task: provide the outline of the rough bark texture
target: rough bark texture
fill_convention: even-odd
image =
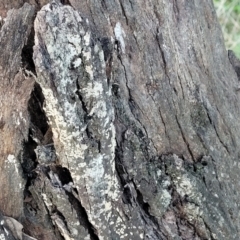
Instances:
[[[239,153],[240,145],[239,70],[240,63],[233,53],[225,50],[222,35],[211,0],[136,0],[110,0],[96,1],[92,0],[46,1],[16,1],[4,0],[0,5],[1,24],[0,35],[0,107],[0,172],[1,191],[0,202],[0,239],[114,239],[240,239],[240,210],[239,205],[240,173]],[[18,9],[8,10],[13,7]]]

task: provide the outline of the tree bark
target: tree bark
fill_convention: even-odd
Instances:
[[[1,185],[0,208],[0,239],[114,239],[240,239],[240,234],[240,173],[239,153],[240,145],[239,70],[240,63],[233,53],[225,50],[223,38],[212,1],[189,0],[103,0],[34,1],[16,1],[4,0],[0,8],[1,21],[0,38],[0,102],[1,106],[0,119],[0,181]]]

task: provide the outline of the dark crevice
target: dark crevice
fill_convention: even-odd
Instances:
[[[37,145],[32,139],[29,135],[28,140],[29,141],[25,141],[23,144],[22,150],[20,158],[20,162],[23,170],[23,173],[26,179],[31,178],[35,175],[32,174],[32,172],[36,167],[37,166],[36,155],[34,151]]]
[[[108,11],[107,5],[105,1],[106,0],[100,0],[101,4],[103,9]]]
[[[58,177],[61,182],[61,186],[57,186],[62,188],[65,192],[68,197],[69,202],[71,205],[75,210],[77,214],[79,222],[88,232],[90,236],[91,240],[99,240],[99,239],[92,224],[89,221],[87,213],[85,209],[82,205],[79,199],[75,196],[74,191],[77,195],[78,194],[77,190],[75,188],[69,189],[64,188],[64,185],[66,185],[70,183],[73,183],[73,180],[70,171],[66,168],[59,165],[54,165],[56,166],[51,166],[52,171],[57,174]],[[67,223],[65,220],[64,216],[55,209],[58,216],[62,217],[61,218],[64,222],[66,227],[67,227]],[[54,213],[54,209],[53,212],[51,213]],[[70,233],[69,229],[68,230]]]
[[[149,212],[149,204],[146,202],[144,202],[143,197],[143,196],[139,190],[137,189],[136,188],[137,195],[137,199],[136,199],[138,203],[138,204],[143,211],[147,216],[151,218],[152,217]]]
[[[117,175],[119,178],[123,191],[124,191],[125,186],[128,184],[129,180],[129,176],[127,171],[122,161],[123,157],[123,152],[122,147],[123,141],[121,141],[120,146],[117,142],[117,145],[115,149],[115,157],[116,169]],[[123,196],[123,198],[128,199],[129,199],[130,196]],[[125,191],[126,193],[128,192],[126,191]]]
[[[0,32],[1,30],[1,29],[4,24],[4,20],[2,19],[0,19]]]
[[[69,184],[67,183],[73,182],[73,180],[70,173],[68,169],[59,165],[55,166],[52,167],[52,168],[55,173],[56,173],[59,178],[60,182],[61,180],[62,185]]]
[[[111,60],[113,53],[114,47],[110,38],[108,37],[103,37],[98,39],[100,43],[104,54],[104,58],[105,62],[109,61],[110,58]]]
[[[129,175],[127,171],[127,170],[122,162],[123,156],[123,152],[122,145],[124,141],[124,135],[122,138],[122,139],[117,145],[115,149],[115,163],[117,176],[122,187],[122,200],[124,204],[129,204],[131,207],[132,205],[133,197],[129,183],[132,181],[129,179]],[[125,132],[125,131],[123,131],[122,134],[123,136]],[[128,218],[129,218],[129,216],[125,216]]]
[[[54,209],[55,206],[53,206],[54,212],[50,212],[45,202],[43,200],[44,207],[48,215],[46,218],[48,218],[48,221],[55,233],[56,237],[60,240],[65,240],[65,239],[60,232],[57,226],[53,223],[53,219],[49,216],[52,216],[52,213],[59,213],[59,217],[63,220],[64,224],[65,222],[65,218],[62,215],[56,208]],[[67,229],[67,225],[65,224],[65,225]]]
[[[133,2],[130,0],[129,1],[131,8],[131,10],[134,11]]]
[[[40,141],[41,141],[43,136],[47,131],[49,127],[47,121],[47,119],[43,110],[43,106],[44,98],[40,87],[39,84],[35,83],[34,89],[29,100],[28,104],[28,108],[30,124],[28,140],[23,143],[23,145],[21,153],[20,160],[24,175],[25,176],[27,180],[27,184],[29,184],[29,182],[35,175],[33,171],[36,167],[38,163],[37,162],[35,150],[38,144],[36,141],[36,137]],[[36,128],[39,131],[35,131]]]
[[[49,129],[48,120],[43,109],[44,99],[44,98],[40,85],[37,83],[35,83],[33,93],[32,91],[31,96],[28,103],[28,109],[30,121],[30,127],[29,132],[30,138],[32,138],[33,132],[33,126],[37,129],[39,130],[39,136],[40,134],[44,135],[47,131]]]
[[[99,139],[97,142],[98,148],[98,152],[101,153],[101,141]]]
[[[99,240],[99,239],[92,224],[90,222],[88,218],[88,216],[85,209],[82,205],[80,201],[71,193],[67,191],[65,191],[69,199],[69,201],[72,206],[75,210],[77,214],[78,218],[79,221],[82,226],[86,229],[87,229],[90,236],[91,240]]]
[[[123,156],[123,152],[122,145],[124,140],[122,139],[123,140],[119,143],[117,143],[117,145],[115,149],[115,155],[116,169],[119,176],[121,176],[121,175],[126,173],[126,170],[124,164],[122,162]],[[122,181],[121,182],[123,187],[126,183],[126,181],[122,179],[121,178]],[[124,135],[124,133],[121,134]]]
[[[231,154],[229,150],[227,145],[225,144],[224,143],[221,139],[217,130],[215,124],[213,124],[214,129],[216,133],[217,138],[218,136],[219,141],[221,144],[225,149],[229,155]]]
[[[149,205],[147,202],[145,202],[142,194],[138,188],[137,187],[134,181],[132,181],[134,187],[137,193],[137,197],[136,199],[139,206],[142,210],[145,216],[142,216],[145,223],[148,224],[147,221],[148,218],[152,223],[153,225],[153,230],[160,230],[160,228],[158,222],[156,218],[150,214],[149,209],[150,206]],[[159,231],[155,231],[156,236],[158,236],[160,240],[161,238],[159,234]]]
[[[70,233],[70,232],[67,221],[66,220],[64,216],[57,208],[57,206],[53,205],[52,204],[52,209],[50,214],[49,215],[53,216],[52,218],[54,219],[54,215],[55,217],[57,214],[58,218],[59,218],[61,219],[69,233]],[[48,209],[47,206],[46,209]]]
[[[84,118],[85,122],[88,122],[89,119],[87,106],[83,99],[83,98],[80,93],[80,86],[77,78],[76,83],[77,90],[76,93],[82,105],[82,108],[85,113]]]
[[[198,130],[196,133],[199,139],[202,144],[202,147],[206,150],[206,154],[207,156],[209,151],[208,147],[202,137],[202,135]]]
[[[48,120],[43,109],[44,99],[45,101],[40,85],[37,83],[35,83],[34,90],[29,101],[28,109],[30,117],[30,122],[34,124],[35,126],[39,128],[43,135],[46,133],[49,127],[48,122]]]
[[[202,176],[202,179],[204,184],[206,188],[207,190],[208,188],[208,187],[205,176]]]
[[[34,187],[34,183],[40,177],[39,172],[40,171],[47,176],[50,170],[48,166],[40,165],[38,162],[37,156],[35,152],[36,148],[41,145],[43,141],[43,137],[48,131],[49,127],[47,118],[43,109],[43,105],[45,100],[40,86],[39,84],[35,83],[34,89],[32,93],[28,103],[29,121],[29,133],[28,140],[23,143],[22,152],[20,158],[21,165],[23,170],[23,174],[26,180],[26,183],[24,191],[24,202],[23,206],[24,212],[23,223],[25,231],[30,235],[35,236],[35,233],[39,238],[41,235],[42,228],[46,223],[49,227],[59,239],[63,239],[58,229],[55,227],[50,218],[51,214],[48,210],[47,205],[41,205],[41,201],[37,200],[35,195],[32,195],[32,190]],[[43,220],[41,217],[41,208],[42,206],[48,213]]]
[[[205,230],[206,228],[210,236],[210,240],[216,240],[216,238],[212,236],[213,232],[212,234],[212,230],[208,225],[205,220],[201,217],[202,220],[205,227]]]
[[[117,52],[117,56],[120,61],[122,61],[121,57],[120,53],[121,55],[121,45],[119,41],[117,40],[115,40],[114,45],[115,43],[115,48]]]
[[[112,72],[112,68],[113,54],[114,47],[110,38],[106,37],[105,37],[97,39],[99,40],[103,50],[105,63],[106,63],[106,74],[108,83],[108,87],[110,85],[110,81]]]
[[[124,204],[130,204],[128,205],[132,206],[132,200],[131,202],[132,197],[131,190],[129,186],[127,185],[125,185],[123,189],[123,194],[122,199]]]
[[[37,83],[35,83],[34,88],[31,94],[30,98],[28,102],[29,124],[28,139],[23,144],[21,152],[19,158],[22,168],[23,172],[23,176],[26,180],[25,188],[23,192],[24,196],[23,207],[24,211],[23,223],[25,231],[26,232],[33,235],[37,234],[32,228],[37,228],[38,225],[37,214],[39,210],[38,203],[33,197],[30,190],[34,181],[38,176],[38,174],[35,170],[38,165],[37,157],[35,151],[36,147],[43,141],[43,137],[49,128],[48,124],[48,120],[43,110],[44,98],[40,85]],[[21,55],[22,67],[26,75],[33,76],[31,75],[36,75],[35,65],[33,60],[34,32],[34,28],[32,28],[27,41],[24,47],[23,47]],[[48,215],[48,222],[51,227],[56,234],[56,236],[60,236],[59,232],[53,226],[50,219],[50,215]],[[61,237],[58,239],[62,239]]]
[[[32,72],[35,76],[36,74],[35,66],[33,60],[33,55],[34,37],[35,33],[34,31],[34,27],[32,27],[31,31],[28,38],[27,42],[23,48],[22,50],[21,57],[22,64],[22,68]]]
[[[128,24],[128,18],[126,14],[126,12],[123,5],[122,1],[121,0],[119,1],[120,3],[121,8],[124,18],[125,16],[126,22],[127,26]]]
[[[66,5],[68,5],[72,6],[69,0],[60,0],[61,4]]]

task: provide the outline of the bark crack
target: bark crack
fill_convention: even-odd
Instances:
[[[206,230],[207,230],[210,237],[210,240],[217,240],[214,236],[213,238],[213,234],[211,228],[212,227],[209,227],[205,220],[200,216],[200,217],[202,220],[204,224]]]
[[[164,131],[169,143],[169,147],[171,143],[170,138],[167,131],[166,126],[166,124],[163,117],[161,112],[160,107],[158,108],[160,117],[164,127]]]
[[[128,85],[128,80],[126,68],[124,64],[123,63],[121,56],[119,54],[118,58],[124,70],[125,77],[126,83],[126,87],[128,91],[128,103],[132,101],[132,102],[136,103],[135,102],[132,96],[131,91],[131,90]],[[156,152],[158,152],[156,146],[155,146],[153,141],[148,136],[147,130],[146,130],[145,126],[141,122],[135,115],[132,111],[131,107],[130,106],[130,110],[132,114],[134,117],[135,121],[137,121],[140,125],[144,131],[148,139],[151,141]],[[137,105],[135,106],[139,107],[137,108],[141,110],[139,106]]]
[[[166,78],[168,79],[169,85],[174,91],[174,92],[177,96],[177,91],[175,87],[171,83],[171,79],[168,73],[167,66],[167,60],[166,60],[164,51],[162,47],[162,43],[161,43],[163,40],[161,35],[159,34],[161,34],[157,28],[157,33],[155,39],[156,37],[156,41],[162,57],[163,64],[163,68]]]
[[[221,144],[229,155],[231,154],[229,150],[227,145],[225,144],[224,143],[221,138],[219,134],[215,124],[211,117],[208,109],[205,105],[205,104],[202,105],[205,107],[209,121],[211,125],[212,125],[218,139]]]
[[[216,107],[218,114],[219,112],[219,115],[223,121],[224,125],[227,127],[229,134],[230,135],[233,146],[235,147],[235,141],[234,140],[230,129],[226,123],[225,120],[220,112],[217,104],[216,103]],[[212,92],[212,89],[211,90]],[[229,151],[230,153],[230,150]]]
[[[122,12],[126,20],[126,24],[128,25],[129,21],[128,22],[128,17],[127,17],[125,9],[123,5],[122,0],[119,0]]]
[[[99,239],[96,233],[95,234],[95,229],[89,220],[88,217],[87,213],[85,209],[78,198],[75,197],[74,194],[65,190],[65,192],[68,196],[70,204],[71,204],[77,213],[78,218],[81,225],[86,229],[87,229],[89,234],[91,238],[91,240],[99,240]]]
[[[177,19],[177,22],[179,22],[179,9],[178,2],[179,1],[175,0],[173,2],[173,10]]]
[[[78,97],[79,101],[80,100],[82,107],[82,108],[85,113],[84,118],[86,124],[88,119],[89,118],[88,113],[88,109],[86,104],[84,100],[83,99],[82,94],[81,96],[80,89],[81,91],[80,86],[78,81],[78,77],[76,80],[76,89],[77,87],[76,93]]]
[[[182,138],[184,142],[187,147],[189,153],[192,159],[192,161],[195,161],[194,155],[190,147],[190,145],[187,140],[186,138],[183,130],[177,116],[176,117],[176,121],[181,133]]]
[[[138,50],[141,51],[141,48],[140,47],[136,36],[134,32],[133,35],[133,37],[136,43]]]
[[[160,228],[157,219],[149,213],[149,204],[146,202],[145,202],[142,194],[138,188],[137,187],[134,181],[132,179],[132,182],[137,194],[136,199],[137,203],[140,208],[142,213],[143,213],[142,218],[145,223],[145,224],[149,224],[148,221],[148,220],[152,223],[153,231],[154,229],[156,234],[161,240],[160,233],[159,235]]]
[[[185,96],[182,84],[182,80],[179,74],[177,72],[177,77],[178,77],[181,89],[182,93],[183,99],[185,99]]]

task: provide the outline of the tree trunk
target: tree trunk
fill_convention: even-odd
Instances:
[[[0,42],[0,102],[1,106],[0,119],[0,181],[1,185],[0,206],[0,239],[37,239],[41,240],[70,239],[189,239],[240,239],[240,162],[240,118],[238,77],[240,64],[232,52],[227,53],[212,1],[192,0],[108,0],[96,1],[92,0],[46,1],[3,0],[0,6],[1,21]],[[14,6],[18,9],[8,10]]]

